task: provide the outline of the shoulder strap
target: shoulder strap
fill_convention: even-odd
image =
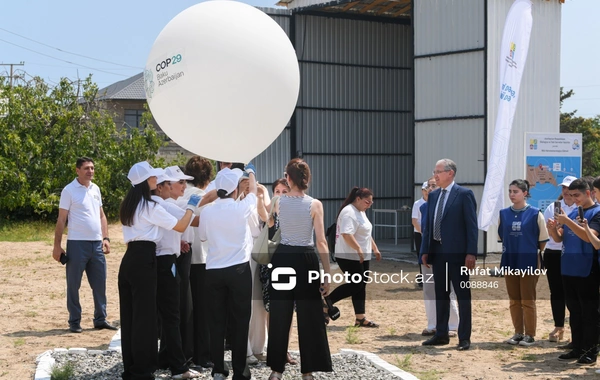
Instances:
[[[271,209],[268,216],[268,220],[272,219],[273,213],[275,209],[278,204],[280,197],[278,196],[276,196],[272,198],[271,207]]]

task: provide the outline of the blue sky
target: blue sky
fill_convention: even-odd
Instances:
[[[17,63],[24,61],[26,66],[17,66],[14,70],[23,70],[29,75],[37,75],[52,83],[64,76],[73,79],[86,77],[91,71],[94,80],[102,87],[136,74],[142,70],[155,38],[169,21],[181,11],[198,2],[194,0],[105,0],[101,1],[61,0],[16,0],[3,3],[0,9],[0,63]],[[600,0],[567,0],[562,9],[561,74],[561,85],[575,90],[576,96],[564,104],[563,110],[569,111],[577,109],[580,116],[590,117],[600,114],[600,50],[597,45],[600,38],[600,24],[597,18],[600,13]],[[250,4],[260,6],[274,6],[275,0],[246,0]],[[0,73],[8,71],[9,66],[0,66]]]

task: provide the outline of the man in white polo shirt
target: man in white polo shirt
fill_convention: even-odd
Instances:
[[[110,253],[110,240],[108,236],[107,220],[103,210],[100,189],[92,181],[94,174],[94,161],[87,157],[80,157],[76,163],[76,169],[77,177],[62,190],[59,206],[59,213],[55,231],[53,258],[61,263],[61,255],[66,253],[67,305],[69,316],[69,328],[71,332],[81,333],[81,306],[79,300],[79,293],[83,272],[85,271],[92,290],[95,308],[93,321],[95,329],[103,329],[118,330],[106,321],[106,281],[107,269],[104,255]],[[68,219],[67,252],[62,247],[62,236]]]

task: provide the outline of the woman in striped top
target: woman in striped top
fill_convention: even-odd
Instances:
[[[322,310],[321,296],[329,293],[329,284],[326,276],[321,284],[317,281],[308,282],[308,271],[319,271],[319,261],[316,254],[313,234],[316,234],[316,247],[321,259],[324,272],[330,275],[329,252],[325,236],[322,203],[305,194],[311,177],[310,169],[307,163],[297,157],[287,164],[285,175],[291,191],[281,197],[279,204],[279,227],[281,231],[281,241],[272,259],[272,282],[269,288],[270,300],[269,338],[267,354],[267,364],[272,370],[269,380],[281,379],[287,358],[288,338],[295,303],[296,303],[302,380],[313,380],[312,371],[332,372],[332,364]],[[289,280],[286,284],[283,278],[279,281],[279,275],[290,275]]]

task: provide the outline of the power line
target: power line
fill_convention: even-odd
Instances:
[[[0,41],[4,42],[17,47],[30,51],[34,53],[54,59],[60,61],[92,70],[109,74],[126,77],[129,77],[129,75],[120,74],[107,71],[100,69],[98,69],[77,63],[61,59],[50,55],[33,50],[5,40],[4,39],[0,39]]]
[[[140,70],[142,68],[134,66],[125,65],[113,62],[100,59],[87,56],[80,54],[67,51],[44,43],[21,35],[10,31],[0,27],[0,30],[4,31],[22,38],[44,46],[57,50],[64,53],[73,55],[105,63],[111,64],[128,68],[132,68]]]

